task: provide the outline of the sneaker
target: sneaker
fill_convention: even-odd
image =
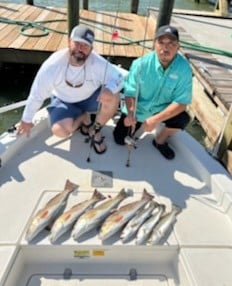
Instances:
[[[174,151],[170,148],[167,142],[163,143],[165,144],[159,144],[155,142],[157,141],[153,140],[152,143],[154,147],[158,149],[161,154],[167,159],[169,160],[174,159],[175,155]]]

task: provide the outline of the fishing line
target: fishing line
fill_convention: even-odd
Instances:
[[[111,51],[111,50],[114,45],[114,41],[118,36],[118,32],[116,29],[116,25],[118,18],[119,13],[119,9],[121,5],[121,1],[123,1],[121,0],[119,1],[118,2],[118,6],[116,10],[116,13],[114,18],[114,22],[112,28],[112,35],[110,43],[109,52],[108,51],[107,61],[104,73],[103,82],[101,89],[99,94],[101,94],[104,88],[108,67],[110,63]],[[90,135],[92,136],[89,136],[88,140],[90,140],[89,151],[88,156],[86,161],[89,162],[91,161],[91,157],[90,159],[92,149],[93,149],[95,142],[95,137],[96,133],[100,132],[100,131],[102,127],[97,120],[99,114],[101,109],[101,104],[99,100],[97,109],[96,114],[93,125],[93,134]],[[100,137],[103,139],[104,139],[104,137]]]
[[[126,167],[130,167],[130,158],[132,149],[135,149],[136,147],[136,142],[137,140],[135,139],[136,125],[134,126],[130,126],[128,129],[128,134],[125,139],[125,143],[127,144],[128,151],[128,155],[126,163]],[[140,89],[140,83],[142,68],[143,63],[143,59],[142,58],[137,76],[136,87],[136,93],[134,99],[134,106],[133,117],[135,120],[136,116],[136,111],[138,102],[138,98]],[[150,14],[150,10],[151,0],[149,0],[147,11],[148,11],[146,19],[145,29],[143,43],[142,47],[142,51],[141,58],[144,54],[145,50],[145,46],[144,44],[146,40],[146,38],[148,27],[148,22]]]

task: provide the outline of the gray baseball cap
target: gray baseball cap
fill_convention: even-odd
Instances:
[[[70,36],[71,40],[75,42],[82,42],[91,46],[92,46],[94,39],[95,36],[93,31],[84,25],[81,24],[77,26],[73,28],[73,29]]]

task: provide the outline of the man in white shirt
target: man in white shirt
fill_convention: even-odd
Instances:
[[[35,114],[47,98],[51,97],[51,102],[48,108],[52,133],[57,136],[63,138],[67,137],[79,128],[82,134],[93,136],[93,146],[95,151],[100,154],[106,152],[106,146],[100,133],[101,129],[106,123],[115,113],[117,109],[119,101],[119,92],[123,85],[123,76],[119,70],[105,59],[93,51],[94,33],[91,29],[83,25],[79,25],[74,27],[70,35],[68,48],[55,52],[43,63],[34,80],[22,117],[18,130],[19,135],[25,133],[28,137],[33,126],[32,120]],[[98,112],[93,126],[89,114]]]

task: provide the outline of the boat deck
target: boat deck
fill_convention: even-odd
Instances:
[[[81,281],[83,286],[102,285],[131,285],[134,276],[133,285],[188,285],[207,286],[230,285],[232,278],[231,270],[232,258],[232,205],[231,178],[219,164],[187,133],[181,132],[169,140],[176,153],[176,158],[172,161],[166,161],[151,144],[153,134],[142,134],[137,143],[137,149],[131,150],[130,167],[126,166],[128,155],[127,147],[119,146],[113,142],[112,133],[114,124],[113,120],[102,130],[107,139],[108,151],[100,156],[92,150],[90,154],[91,161],[87,162],[90,149],[83,136],[77,132],[70,138],[61,140],[51,135],[46,117],[46,111],[42,109],[35,121],[36,125],[30,141],[23,136],[18,138],[14,135],[3,134],[1,138],[2,145],[0,151],[1,156],[0,199],[1,204],[0,213],[0,256],[0,281],[3,286],[23,285],[36,286],[40,285],[47,286],[59,281],[60,285],[74,285]],[[118,234],[103,242],[99,240],[97,230],[93,230],[78,241],[74,241],[69,232],[52,245],[49,240],[49,230],[44,230],[29,244],[25,239],[25,233],[31,218],[40,207],[50,198],[63,189],[66,178],[79,185],[78,191],[70,195],[66,209],[85,198],[89,198],[95,188],[107,196],[113,197],[123,188],[134,191],[133,197],[126,199],[124,203],[139,199],[144,188],[155,197],[157,201],[166,205],[168,211],[173,203],[182,208],[173,227],[158,245],[135,245],[135,238],[123,245]],[[72,274],[70,279],[65,278],[65,273],[71,269]],[[131,271],[137,274],[132,276]]]

